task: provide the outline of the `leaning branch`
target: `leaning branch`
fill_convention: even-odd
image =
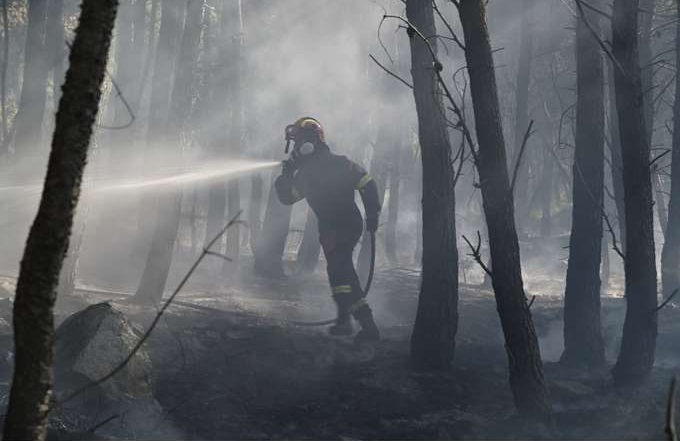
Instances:
[[[372,54],[369,54],[369,58],[375,63],[389,75],[401,82],[403,84],[413,90],[413,86],[404,79],[399,76],[395,73],[391,71],[377,60]]]
[[[532,133],[532,129],[534,124],[534,120],[531,120],[524,135],[523,139],[515,164],[512,177],[510,191],[513,195],[516,184],[516,181],[518,176],[518,172],[521,165],[521,162],[529,139]]]

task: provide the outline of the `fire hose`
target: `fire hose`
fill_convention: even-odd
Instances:
[[[375,268],[376,250],[376,245],[375,232],[370,232],[369,234],[371,250],[370,255],[370,260],[368,277],[365,288],[363,290],[364,298],[368,295],[372,282]],[[337,318],[313,322],[295,321],[289,321],[290,324],[302,327],[317,327],[331,325],[337,322]]]

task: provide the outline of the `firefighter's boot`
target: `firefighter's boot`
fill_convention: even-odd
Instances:
[[[328,329],[329,334],[333,336],[347,336],[353,334],[353,330],[351,318],[350,307],[349,300],[346,295],[335,295],[334,300],[336,304],[338,313],[336,323]]]
[[[355,343],[366,343],[375,342],[380,339],[379,331],[374,320],[371,308],[362,300],[362,304],[353,311],[354,318],[360,323],[361,329],[354,339]]]

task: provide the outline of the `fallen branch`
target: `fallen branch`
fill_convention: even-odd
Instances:
[[[240,210],[220,231],[217,235],[213,237],[187,272],[174,291],[157,313],[149,327],[137,343],[130,352],[127,357],[108,373],[98,379],[87,384],[77,389],[66,396],[60,403],[54,402],[50,409],[50,411],[59,405],[65,404],[88,390],[100,385],[107,381],[124,369],[124,368],[132,359],[149,337],[155,328],[164,313],[199,265],[205,256],[209,254],[209,250],[219,238],[223,236],[229,228],[238,223],[242,210]]]

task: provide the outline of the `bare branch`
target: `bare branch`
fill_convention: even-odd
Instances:
[[[534,124],[534,120],[531,120],[524,135],[522,143],[515,164],[510,187],[510,192],[513,193],[516,185],[516,181],[524,152],[527,144],[528,140],[532,133],[532,129]]]
[[[481,236],[479,230],[476,232],[477,236],[477,245],[473,246],[472,244],[464,234],[462,237],[470,248],[471,252],[469,255],[473,258],[484,271],[493,279],[493,275],[491,271],[484,263],[480,252],[481,244]]]
[[[409,83],[407,81],[388,69],[383,65],[371,54],[369,54],[369,58],[373,61],[388,74],[399,81],[403,84],[413,90],[413,86]]]

